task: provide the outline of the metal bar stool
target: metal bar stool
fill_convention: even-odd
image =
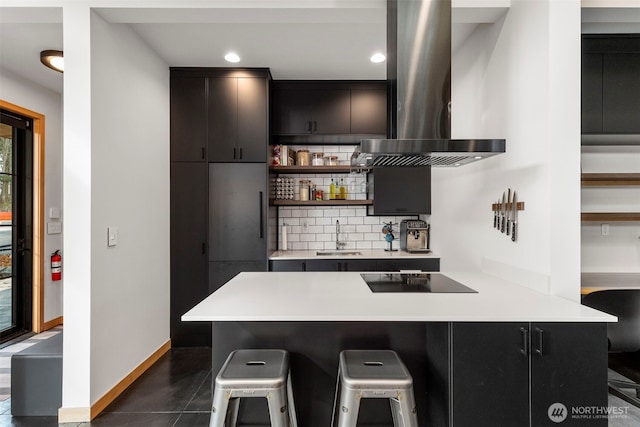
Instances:
[[[210,423],[210,427],[236,426],[240,398],[257,397],[263,397],[267,399],[271,424],[274,427],[297,427],[296,415],[293,399],[289,366],[289,353],[284,350],[243,350],[232,351],[216,377]]]
[[[399,427],[418,427],[412,377],[403,363],[394,351],[386,350],[345,350],[340,353],[339,370],[334,403],[334,411],[332,425],[340,427],[355,427],[357,422],[360,403],[361,398],[388,398],[390,403],[394,426]]]

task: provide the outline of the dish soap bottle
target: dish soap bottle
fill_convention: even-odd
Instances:
[[[346,200],[347,196],[347,192],[346,188],[344,184],[343,178],[341,178],[340,181],[339,193],[340,197],[339,198],[343,200]]]
[[[329,188],[329,198],[330,200],[334,200],[336,197],[336,186],[332,177],[331,182]]]

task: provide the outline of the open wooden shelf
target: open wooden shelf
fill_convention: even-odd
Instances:
[[[582,186],[640,186],[640,173],[583,173],[581,179]]]
[[[311,201],[289,200],[278,200],[270,199],[270,205],[275,206],[340,206],[357,205],[364,206],[369,205],[373,205],[373,200],[342,200],[338,199],[334,200],[315,200]]]
[[[640,212],[612,212],[602,213],[590,212],[586,212],[581,214],[581,218],[583,222],[587,222],[591,221],[598,222],[612,222],[635,221],[640,221]]]
[[[296,173],[302,174],[319,173],[349,173],[353,171],[361,171],[366,172],[370,170],[370,168],[362,167],[353,167],[349,165],[339,165],[337,166],[270,166],[269,169],[274,172],[281,173],[287,173],[291,174]]]

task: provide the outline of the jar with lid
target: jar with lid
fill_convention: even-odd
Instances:
[[[299,196],[299,200],[302,201],[307,201],[309,200],[310,190],[309,186],[310,182],[309,180],[300,180]]]
[[[332,166],[337,166],[338,164],[338,156],[332,155],[333,156],[329,156],[325,157],[325,165]]]
[[[312,157],[312,161],[311,162],[313,166],[323,166],[324,164],[324,157],[323,159],[324,153],[322,152],[313,152],[315,153],[311,153]]]
[[[302,149],[297,151],[297,159],[296,164],[299,166],[309,166],[310,164],[310,154],[308,150],[304,150]]]

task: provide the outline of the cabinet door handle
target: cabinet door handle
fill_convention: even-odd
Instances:
[[[535,349],[535,353],[540,356],[543,356],[544,336],[544,330],[539,328],[536,328],[535,330],[537,334],[538,339],[537,342],[537,348]]]
[[[204,241],[202,244],[202,254],[206,254],[206,244]]]
[[[311,121],[308,121],[307,124],[306,128],[307,132],[311,132],[312,130],[312,125]]]
[[[317,130],[317,121],[313,121],[313,132],[316,132]]]
[[[307,270],[306,265],[306,261],[303,261],[302,264],[302,271],[306,271]]]
[[[235,161],[236,157],[236,148],[233,148],[233,158]]]
[[[260,220],[259,229],[259,237],[261,240],[264,236],[264,226],[263,228],[264,220],[263,199],[263,193],[261,190],[259,193],[259,222]]]
[[[524,356],[528,356],[529,354],[529,331],[527,328],[521,327],[520,330],[522,338],[522,347],[520,351]]]
[[[201,157],[204,161],[206,155],[206,151],[204,147],[202,147],[201,152]]]
[[[239,148],[239,159],[242,159],[243,157],[243,149],[241,148]]]

